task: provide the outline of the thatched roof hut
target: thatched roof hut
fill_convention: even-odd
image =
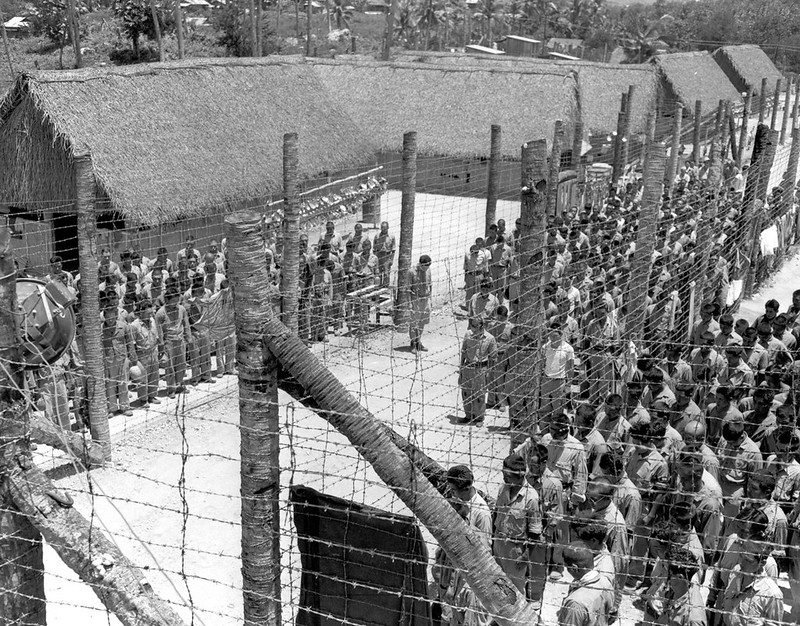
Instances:
[[[585,129],[594,133],[606,134],[616,130],[622,92],[626,92],[631,84],[636,86],[631,124],[633,133],[645,132],[648,115],[658,98],[659,80],[657,70],[651,64],[633,65],[616,65],[584,61],[557,61],[545,59],[513,57],[483,58],[454,53],[420,52],[409,51],[395,55],[398,60],[444,65],[510,68],[527,72],[539,72],[564,75],[572,71],[577,77],[579,105]]]
[[[738,91],[745,92],[751,88],[756,96],[760,95],[762,79],[768,78],[768,95],[774,91],[777,80],[782,78],[782,74],[763,50],[758,45],[732,45],[719,48],[712,55]]]
[[[21,76],[0,104],[0,193],[5,201],[24,206],[38,202],[67,203],[75,197],[72,156],[89,151],[100,196],[127,221],[146,225],[176,221],[180,218],[219,213],[228,203],[246,198],[264,198],[282,188],[282,136],[295,130],[301,136],[300,172],[305,178],[362,164],[374,157],[375,148],[337,103],[329,99],[313,68],[303,63],[269,59],[194,59],[188,61],[62,72],[40,72]]]
[[[664,86],[662,96],[667,107],[671,107],[676,99],[684,105],[684,117],[692,117],[696,101],[701,100],[705,111],[715,110],[720,100],[727,100],[734,104],[741,104],[741,95],[714,60],[710,53],[703,51],[657,55],[653,61],[660,70]]]
[[[555,120],[564,120],[569,142],[577,107],[577,92],[575,78],[569,72],[549,73],[479,66],[448,67],[415,63],[345,62],[340,58],[335,61],[309,59],[320,80],[332,97],[358,124],[364,134],[384,152],[400,151],[404,132],[415,129],[418,133],[418,147],[420,155],[478,158],[489,156],[489,133],[492,123],[503,126],[503,152],[506,157],[519,158],[520,146],[527,141],[544,138],[551,142]]]

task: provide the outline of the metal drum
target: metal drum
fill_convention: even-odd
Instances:
[[[59,359],[71,344],[75,334],[75,315],[73,309],[75,298],[62,283],[54,282],[45,282],[31,278],[19,278],[16,283],[18,305],[21,317],[20,321],[22,344],[22,358],[27,369],[33,369],[52,364]]]

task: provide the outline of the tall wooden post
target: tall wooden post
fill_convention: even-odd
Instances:
[[[744,109],[742,117],[742,122],[738,148],[735,159],[737,167],[741,168],[742,159],[745,146],[747,142],[749,115],[751,110],[753,94],[752,89],[749,89],[745,101]]]
[[[266,264],[260,214],[256,212],[242,212],[227,217],[225,223],[229,254],[229,269],[234,295],[234,317],[237,335],[237,364],[239,384],[241,475],[242,559],[244,623],[262,626],[276,626],[281,623],[280,546],[280,512],[279,413],[277,380],[278,362],[266,346],[263,334],[264,320],[271,314],[269,272]]]
[[[710,297],[709,291],[712,284],[710,280],[712,273],[709,267],[711,253],[717,234],[713,230],[718,210],[719,195],[722,179],[723,158],[721,158],[721,146],[727,145],[728,141],[727,135],[729,126],[724,123],[721,129],[721,135],[714,138],[711,149],[711,166],[707,181],[707,194],[709,198],[700,223],[698,233],[698,241],[702,247],[700,252],[699,273],[696,279],[696,288],[697,300],[700,304],[708,302]]]
[[[552,216],[556,215],[557,209],[557,202],[561,155],[564,138],[564,126],[562,120],[556,120],[554,128],[554,133],[549,162],[548,171],[547,203],[546,207],[547,215]]]
[[[487,198],[485,217],[485,234],[488,235],[490,226],[495,223],[501,160],[501,125],[491,125],[490,154],[488,173]]]
[[[720,132],[720,126],[723,119],[723,115],[725,110],[725,101],[720,98],[716,112],[715,122],[713,134],[714,137],[718,137]]]
[[[780,212],[784,213],[790,209],[793,201],[797,182],[797,172],[800,161],[800,128],[795,126],[792,130],[791,137],[791,143],[787,167],[784,175],[782,200],[783,210]],[[796,219],[797,229],[796,238],[800,238],[800,219]]]
[[[255,56],[261,57],[263,53],[263,13],[262,4],[263,0],[256,0],[256,52]],[[278,4],[277,11],[279,15],[280,12],[280,3],[276,3]]]
[[[692,159],[695,164],[699,164],[701,160],[701,137],[702,115],[702,101],[698,99],[695,103],[693,134],[693,150]]]
[[[626,331],[630,340],[639,342],[644,334],[645,311],[645,301],[649,280],[653,252],[656,243],[659,208],[664,189],[666,154],[666,148],[663,142],[651,143],[647,148],[646,168],[644,172],[644,188],[635,250],[632,262],[630,283],[631,289],[629,300],[631,306],[626,323]]]
[[[157,9],[156,0],[150,0],[149,5],[154,28],[154,32],[156,39],[159,52],[159,62],[165,62],[165,55],[160,23]]]
[[[184,33],[184,26],[183,13],[180,4],[180,0],[175,0],[174,14],[178,48],[178,55],[179,59],[184,59],[185,54]]]
[[[780,103],[780,97],[783,83],[783,79],[778,79],[776,83],[773,99],[771,117],[770,130],[778,130],[777,123],[777,118],[778,110]]]
[[[410,299],[409,284],[409,274],[412,268],[412,257],[417,161],[417,134],[414,130],[404,133],[403,142],[402,169],[402,187],[400,233],[398,261],[397,292],[394,320],[396,326],[402,327],[407,324],[409,312],[408,308]]]
[[[780,140],[780,144],[785,143],[791,108],[791,96],[793,84],[791,75],[787,80],[784,104],[784,109],[781,122]]]
[[[754,147],[751,156],[748,175],[746,180],[745,189],[743,200],[743,208],[746,216],[752,213],[759,179],[759,164],[769,136],[769,127],[764,124],[757,126],[754,142]]]
[[[544,139],[523,144],[521,153],[522,161],[521,199],[520,216],[521,223],[520,250],[520,295],[515,320],[516,325],[523,330],[520,334],[517,357],[512,364],[512,384],[517,399],[525,399],[528,410],[523,414],[514,407],[511,417],[511,448],[525,440],[531,434],[536,422],[535,408],[540,388],[540,362],[538,355],[542,334],[543,314],[541,300],[541,290],[544,273],[547,213],[547,191],[548,181],[547,145]]]
[[[312,0],[306,0],[306,41],[305,56],[310,57],[312,52],[312,48],[311,39],[312,32],[313,12]]]
[[[75,68],[82,68],[82,55],[80,45],[80,37],[78,19],[78,15],[75,4],[75,0],[67,0],[67,19],[68,31],[73,48],[75,59]]]
[[[579,120],[574,123],[571,165],[573,168],[578,167],[581,163],[581,157],[583,142],[584,123]]]
[[[12,424],[10,420],[0,420],[0,556],[0,615],[7,624],[46,625],[46,610],[42,536],[24,515],[19,512],[7,492],[6,477],[18,463],[17,454],[28,454],[25,423]],[[20,408],[21,395],[17,390],[22,388],[23,382],[19,352],[19,320],[15,317],[18,307],[16,292],[16,269],[10,247],[11,237],[8,228],[2,227],[0,234],[0,361],[4,369],[0,378],[0,410],[17,422],[22,422],[25,414]],[[15,402],[18,408],[13,410]]]
[[[683,106],[680,102],[676,102],[673,117],[673,123],[671,137],[672,144],[670,152],[664,172],[666,189],[670,191],[672,190],[677,172],[678,158],[681,145],[681,136],[682,122]]]
[[[249,0],[249,21],[248,19],[250,39],[251,57],[257,57],[257,52],[258,40],[256,17],[256,5],[255,0]]]
[[[752,294],[756,280],[757,264],[761,231],[764,227],[765,215],[763,208],[756,210],[756,200],[764,202],[767,194],[770,175],[779,139],[779,131],[770,129],[762,146],[763,153],[759,156],[757,169],[754,173],[752,165],[750,176],[756,177],[756,182],[753,187],[753,197],[751,205],[744,204],[746,211],[749,207],[752,214],[751,234],[749,256],[750,262],[743,290],[743,297],[748,299]]]
[[[299,252],[300,218],[300,203],[298,193],[298,133],[286,133],[283,140],[283,179],[284,201],[283,236],[283,259],[281,275],[282,321],[292,332],[298,333],[299,287],[299,270],[300,256]]]
[[[800,105],[800,79],[795,82],[795,95],[794,99],[793,106],[792,118],[793,124],[796,124],[798,116],[798,112]]]
[[[766,77],[762,79],[760,92],[759,95],[759,116],[757,126],[763,124],[766,118],[767,100],[768,77],[767,79]]]
[[[394,24],[399,3],[398,0],[391,0],[389,10],[387,13],[386,24],[386,38],[385,36],[382,58],[385,61],[389,61],[391,56],[391,49],[393,40]]]
[[[623,92],[621,98],[621,106],[618,115],[618,120],[616,132],[614,140],[612,171],[612,181],[615,186],[622,175],[622,138],[624,134],[624,122],[627,108],[628,92]]]
[[[97,230],[96,221],[96,184],[92,166],[91,157],[87,153],[74,157],[79,262],[81,277],[80,285],[83,325],[82,338],[84,345],[85,373],[88,392],[88,409],[91,435],[94,443],[101,447],[105,460],[111,460],[111,443],[106,395],[99,294]]]
[[[731,156],[734,160],[739,151],[736,136],[736,128],[735,117],[733,113],[732,105],[729,101],[727,104],[727,113],[729,128]],[[723,158],[726,158],[727,150],[723,155]]]
[[[8,65],[10,73],[10,81],[14,81],[16,75],[14,69],[9,46],[7,34],[5,26],[5,21],[3,12],[0,9],[0,37],[2,38],[5,54],[7,58]]]
[[[623,123],[623,136],[621,140],[621,171],[623,175],[629,161],[629,157],[631,137],[631,123],[633,106],[636,89],[636,85],[630,85],[629,87]]]

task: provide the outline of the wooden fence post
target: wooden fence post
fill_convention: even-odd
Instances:
[[[792,127],[790,150],[788,160],[787,168],[784,175],[782,201],[783,208],[781,212],[784,213],[790,209],[793,202],[795,189],[797,182],[797,172],[800,161],[800,127]],[[796,218],[795,233],[795,242],[800,238],[800,219]]]
[[[683,106],[680,102],[676,102],[673,116],[672,137],[672,143],[670,152],[664,172],[666,189],[671,192],[677,172],[678,157],[681,145],[681,134]]]
[[[736,137],[736,127],[735,118],[733,111],[732,105],[729,101],[727,104],[727,112],[729,131],[731,155],[734,160],[739,151],[738,144]],[[727,154],[727,150],[725,154]]]
[[[278,362],[265,345],[263,333],[264,320],[271,312],[269,273],[263,251],[264,247],[260,214],[256,212],[231,214],[225,221],[225,230],[229,245],[229,268],[234,298],[234,315],[237,337],[237,363],[239,386],[241,473],[241,529],[244,623],[262,626],[276,626],[280,624],[281,602],[280,567],[280,509],[279,412],[277,378]],[[284,137],[284,147],[296,157],[296,135],[289,134]]]
[[[777,125],[777,115],[780,102],[780,97],[783,83],[783,79],[778,79],[776,83],[773,99],[771,115],[770,130],[778,130]]]
[[[520,295],[514,323],[522,329],[520,336],[520,348],[511,366],[515,405],[510,408],[511,444],[512,448],[529,436],[536,423],[536,401],[539,392],[538,365],[538,348],[541,336],[541,283],[544,272],[547,211],[547,184],[548,178],[547,149],[546,140],[538,140],[522,145],[521,195],[520,216],[521,221],[519,254],[520,258]]]
[[[792,117],[793,125],[796,124],[798,116],[798,111],[800,104],[800,77],[795,84],[795,96],[793,104],[793,108]]]
[[[24,515],[19,512],[8,495],[4,477],[18,464],[18,454],[29,454],[24,409],[19,401],[23,380],[19,349],[19,320],[15,317],[18,307],[16,291],[16,268],[10,247],[11,237],[8,229],[4,225],[0,234],[0,358],[5,370],[0,378],[0,409],[7,419],[0,419],[0,556],[0,615],[7,624],[46,625],[46,610],[42,536]]]
[[[768,78],[764,77],[766,78],[762,78],[761,87],[759,95],[759,116],[757,126],[763,124],[766,118],[767,98]]]
[[[178,59],[184,59],[185,52],[184,35],[184,22],[182,9],[180,5],[180,1],[176,1],[174,9],[175,26],[176,30],[178,49]]]
[[[624,119],[623,136],[621,140],[621,170],[623,173],[629,161],[631,134],[630,130],[631,126],[632,110],[636,89],[636,85],[630,85],[629,87],[627,100]]]
[[[720,126],[722,122],[723,118],[723,114],[725,109],[725,101],[720,98],[716,112],[715,122],[713,134],[714,137],[718,137],[720,132]]]
[[[768,130],[762,144],[762,152],[759,156],[757,170],[751,165],[749,176],[753,176],[756,180],[752,189],[751,204],[744,204],[745,210],[749,209],[752,214],[751,234],[749,256],[749,265],[743,290],[743,297],[747,298],[751,296],[756,283],[757,273],[757,261],[760,248],[760,236],[764,223],[764,212],[763,205],[760,209],[756,209],[756,201],[765,202],[767,193],[770,175],[779,138],[779,130]]]
[[[556,120],[555,125],[548,170],[547,205],[546,210],[548,216],[555,216],[557,211],[558,187],[560,168],[561,154],[563,146],[564,136],[564,126],[562,120]]]
[[[88,392],[88,409],[91,435],[94,443],[101,447],[106,460],[111,460],[111,444],[105,383],[105,374],[102,341],[102,330],[100,313],[96,211],[96,184],[90,155],[86,153],[74,157],[79,264],[81,277],[80,283],[82,323],[81,341],[83,341],[85,366],[85,382]]]
[[[784,104],[784,109],[781,122],[780,140],[780,144],[784,144],[786,137],[791,108],[791,95],[793,83],[790,75],[787,81]]]
[[[701,137],[702,115],[702,101],[698,99],[695,103],[693,134],[693,146],[692,159],[696,165],[699,165],[702,157],[701,150]]]
[[[312,53],[312,46],[311,39],[313,19],[313,6],[311,0],[306,0],[306,37],[305,56],[310,57]],[[387,58],[383,60],[388,60],[388,52],[387,54]]]
[[[664,142],[650,143],[647,148],[646,169],[644,173],[644,188],[637,235],[636,247],[632,262],[630,283],[631,287],[629,301],[631,305],[626,323],[626,333],[631,341],[638,342],[643,338],[645,319],[645,298],[647,294],[653,251],[656,242],[658,216],[665,180],[666,148]]]
[[[571,159],[571,165],[574,169],[581,165],[581,156],[583,141],[584,125],[582,121],[579,120],[574,123],[574,130]]]
[[[402,188],[400,233],[398,261],[397,291],[394,321],[396,326],[401,327],[407,325],[409,313],[408,309],[410,296],[409,289],[409,273],[412,268],[412,258],[417,162],[417,135],[415,131],[405,132],[403,139],[402,170]]]
[[[628,92],[623,92],[621,96],[621,106],[619,111],[616,132],[614,139],[612,170],[612,184],[616,186],[618,181],[622,174],[622,138],[624,134],[624,121],[626,113],[628,97]]]
[[[741,168],[744,149],[747,143],[747,139],[749,116],[751,110],[753,94],[752,89],[749,89],[745,101],[744,109],[742,117],[742,122],[738,148],[735,159],[737,167]]]
[[[298,325],[300,258],[299,247],[300,225],[300,203],[298,193],[298,133],[286,133],[283,139],[283,179],[284,201],[283,232],[283,259],[281,277],[282,321],[293,333],[298,333]]]
[[[485,235],[489,235],[489,230],[491,225],[495,224],[501,159],[502,152],[501,135],[501,125],[491,125],[490,150],[490,155],[488,171],[487,199],[486,203],[485,222]]]

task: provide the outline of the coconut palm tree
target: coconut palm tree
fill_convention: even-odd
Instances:
[[[410,47],[415,45],[417,40],[419,20],[415,6],[411,0],[401,0],[396,15],[394,28],[396,37],[404,41],[406,46]]]
[[[657,20],[651,20],[639,12],[623,21],[618,35],[619,41],[626,55],[626,63],[644,63],[657,54],[657,45],[661,35],[673,21],[672,17],[668,15],[663,16]]]
[[[486,36],[486,42],[490,47],[493,41],[492,26],[493,21],[499,19],[504,8],[503,0],[481,0],[478,4],[478,11],[477,15],[483,20],[485,20]]]
[[[438,28],[441,16],[433,0],[424,0],[424,2],[420,7],[420,13],[418,21],[419,26],[424,29],[424,49],[428,51],[430,44],[431,27]]]
[[[331,5],[329,5],[329,12],[331,12],[336,22],[338,31],[344,28],[350,28],[350,23],[353,16],[353,7],[349,4],[347,0],[331,0]]]

